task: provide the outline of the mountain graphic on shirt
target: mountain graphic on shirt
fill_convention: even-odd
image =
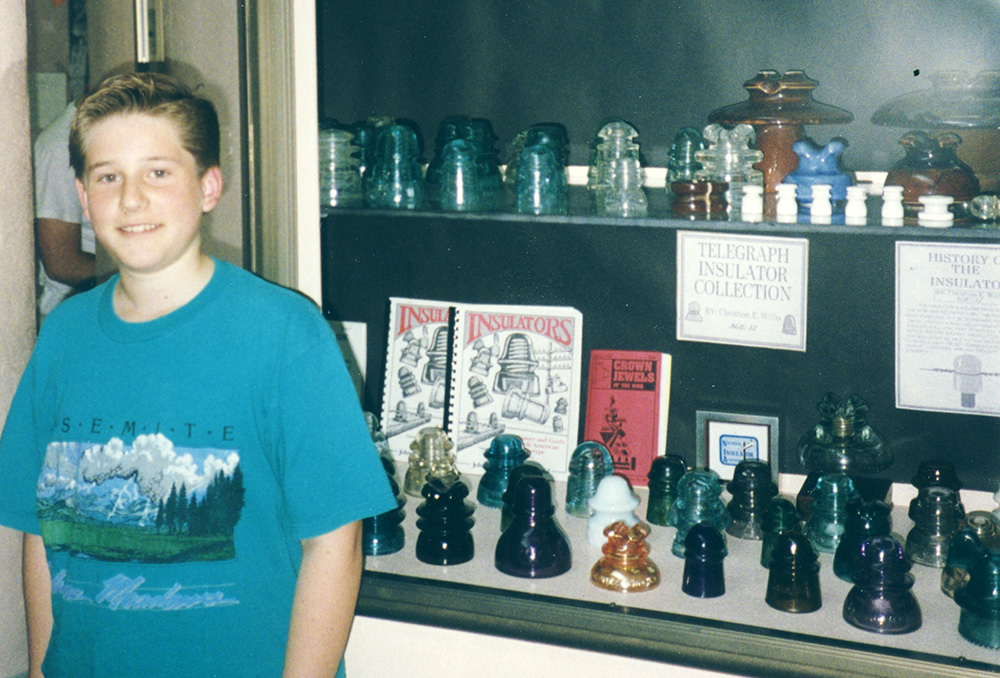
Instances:
[[[115,436],[103,445],[90,442],[50,442],[38,481],[36,500],[42,533],[48,547],[80,556],[104,560],[157,563],[223,560],[235,558],[234,533],[244,502],[243,476],[237,451],[208,448],[178,448],[162,433],[137,436],[130,446]]]

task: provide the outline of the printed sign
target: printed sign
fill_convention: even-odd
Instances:
[[[808,240],[804,239],[718,233],[677,231],[677,339],[684,340],[806,351]]]
[[[921,243],[898,241],[896,247],[896,405],[900,408],[1000,416],[1000,294],[1000,245]]]

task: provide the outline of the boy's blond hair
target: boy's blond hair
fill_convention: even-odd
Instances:
[[[174,122],[179,132],[182,146],[194,156],[200,174],[220,163],[220,149],[218,116],[211,102],[195,94],[184,84],[172,77],[156,73],[131,73],[109,77],[79,104],[71,127],[69,141],[70,163],[78,179],[83,180],[86,169],[86,142],[89,131],[97,123],[112,116],[133,113],[161,116]]]

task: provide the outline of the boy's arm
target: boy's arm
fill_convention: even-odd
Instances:
[[[359,521],[342,526],[333,532],[302,541],[303,555],[294,597],[283,678],[326,678],[335,676],[346,647],[359,590],[362,566],[361,525]]]
[[[51,579],[44,546],[42,539],[39,535],[24,534],[22,548],[22,571],[28,636],[29,678],[38,678],[42,677],[41,668],[50,639],[53,625],[51,593]]]
[[[95,255],[81,251],[81,225],[48,218],[37,218],[36,223],[36,238],[39,254],[47,276],[55,281],[74,286],[90,281],[95,277]]]

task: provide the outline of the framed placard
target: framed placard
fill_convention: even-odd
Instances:
[[[806,335],[809,243],[808,239],[710,232],[677,231],[677,289],[676,293],[677,339],[798,351],[806,351]]]
[[[778,417],[739,413],[696,411],[696,467],[715,471],[723,481],[732,480],[736,466],[745,459],[753,459],[769,463],[774,483],[778,482],[778,448],[779,422]]]

